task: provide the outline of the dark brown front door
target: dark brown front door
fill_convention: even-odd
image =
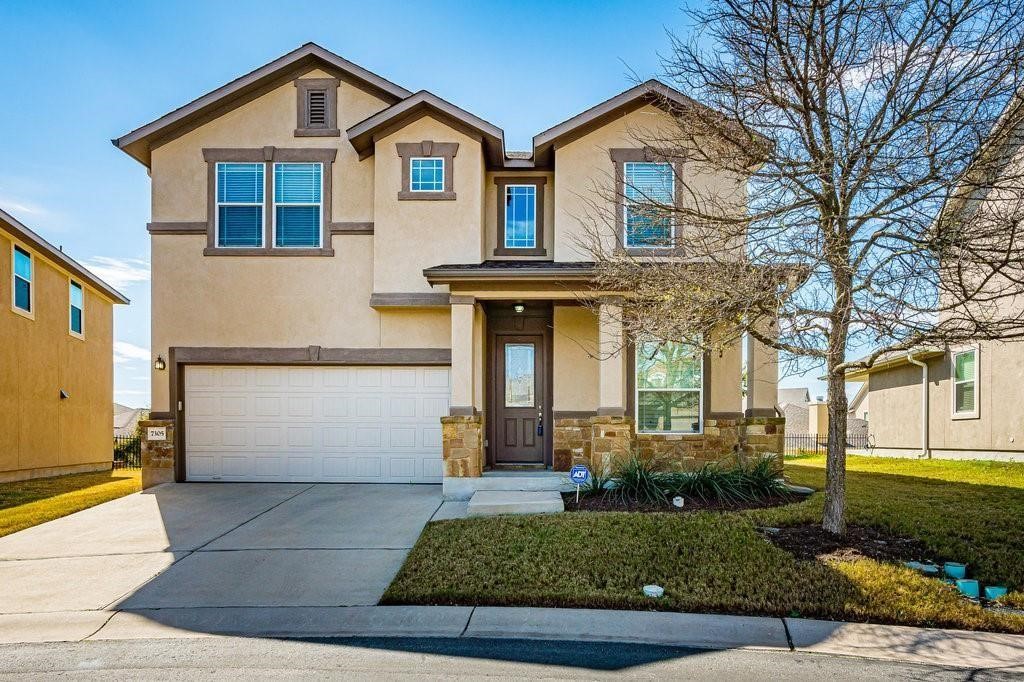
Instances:
[[[495,350],[495,389],[494,460],[496,464],[544,464],[544,431],[550,426],[545,423],[546,367],[545,338],[540,334],[507,335],[498,333],[495,338],[497,342]]]

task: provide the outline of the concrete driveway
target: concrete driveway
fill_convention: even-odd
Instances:
[[[0,539],[0,614],[190,607],[309,606],[376,605],[425,525],[441,506],[441,486],[423,485],[293,484],[193,484],[168,484],[116,500]]]

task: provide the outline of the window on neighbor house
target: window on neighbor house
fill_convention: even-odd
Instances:
[[[977,403],[978,399],[977,382],[978,367],[977,356],[977,349],[973,348],[953,353],[952,357],[953,371],[953,408],[954,416],[973,416],[977,414]]]
[[[699,347],[691,344],[671,342],[644,341],[637,343],[635,354],[636,393],[635,398],[637,430],[642,433],[700,433],[702,428],[703,355]]]
[[[13,246],[13,285],[12,304],[15,309],[28,313],[32,313],[32,302],[33,268],[32,257],[30,253],[18,246]]]
[[[536,199],[537,185],[506,185],[505,208],[504,244],[505,248],[536,248]]]
[[[674,228],[671,215],[666,214],[663,207],[673,205],[675,177],[671,164],[664,162],[625,162],[624,167],[624,243],[627,248],[662,248],[672,246]]]
[[[444,192],[444,158],[411,158],[410,163],[410,192]]]
[[[69,284],[69,329],[72,333],[80,336],[84,334],[84,291],[82,285],[72,280]]]
[[[216,163],[217,185],[216,228],[217,246],[226,248],[239,247],[259,248],[263,245],[264,163]]]
[[[322,228],[322,163],[274,163],[274,246],[284,248],[310,247],[318,248],[321,242]]]

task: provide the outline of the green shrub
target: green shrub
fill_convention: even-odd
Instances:
[[[608,493],[618,499],[634,503],[659,505],[668,503],[670,489],[669,474],[663,472],[657,459],[640,457],[635,452],[631,455],[616,462],[611,477],[613,486]]]

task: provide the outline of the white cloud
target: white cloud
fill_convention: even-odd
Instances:
[[[150,263],[144,260],[128,258],[124,259],[113,258],[104,256],[97,256],[84,262],[85,266],[101,279],[116,288],[120,288],[137,283],[148,282],[150,278]]]
[[[148,362],[150,358],[150,350],[125,341],[115,341],[113,345],[114,359],[115,363],[124,363],[139,360]]]
[[[16,216],[20,214],[27,214],[33,216],[40,216],[45,215],[49,212],[44,208],[36,204],[21,200],[9,195],[0,195],[0,207]]]

